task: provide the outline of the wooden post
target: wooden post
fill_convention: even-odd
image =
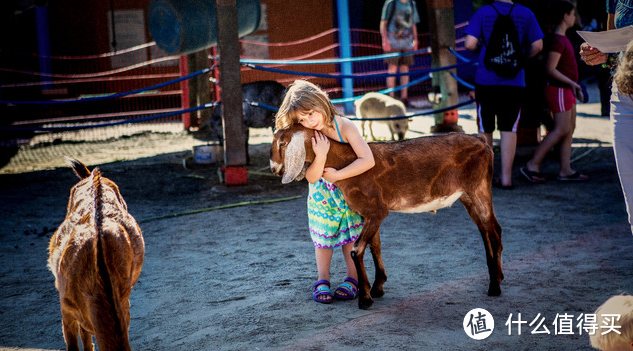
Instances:
[[[188,89],[189,87],[189,107],[194,107],[203,105],[211,102],[209,81],[209,77],[206,73],[202,75],[199,75],[189,80]],[[205,48],[196,52],[186,55],[187,67],[188,74],[190,74],[209,67],[208,54],[209,50]],[[210,118],[212,110],[210,109],[202,109],[191,113],[190,124],[191,127],[198,127],[207,122]]]
[[[227,171],[232,173],[237,169],[243,169],[244,176],[239,178],[239,183],[246,183],[246,171],[244,166],[246,162],[246,139],[243,123],[241,76],[239,57],[239,42],[236,0],[216,0],[216,8],[220,75],[220,79],[224,141],[225,163]],[[230,184],[227,177],[226,185],[240,185],[238,184]]]
[[[433,68],[449,66],[456,64],[456,57],[450,52],[449,48],[455,46],[455,38],[453,0],[427,0],[427,9],[430,32],[430,36],[432,64]],[[450,72],[456,73],[456,69],[446,70],[433,73],[432,85],[435,92],[441,94],[441,98],[436,99],[432,101],[434,109],[449,107],[457,104],[459,100],[456,80],[450,74]],[[458,131],[462,131],[461,127],[457,125],[457,110],[451,110],[435,114],[435,126],[431,127],[431,132],[438,133]]]
[[[190,107],[189,92],[189,81],[180,81],[181,92],[181,109],[187,109]],[[188,74],[187,63],[187,59],[186,55],[181,55],[179,61],[180,76],[184,76]],[[190,130],[191,126],[191,113],[187,112],[182,114],[181,116],[183,124],[185,130]]]

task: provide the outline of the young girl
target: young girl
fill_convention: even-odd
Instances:
[[[536,150],[533,156],[520,171],[528,181],[535,183],[542,183],[546,181],[539,172],[541,163],[551,149],[558,144],[559,148],[560,169],[557,179],[561,181],[579,181],[588,180],[587,176],[572,169],[570,164],[571,148],[576,121],[576,97],[582,97],[582,90],[578,82],[578,70],[573,47],[570,41],[565,35],[566,30],[574,25],[576,17],[574,5],[566,0],[556,0],[550,4],[550,13],[555,27],[554,32],[549,39],[549,48],[546,58],[546,72],[549,80],[545,88],[545,98],[554,118],[554,128],[545,137]]]
[[[315,130],[315,135],[312,139],[312,145],[315,155],[315,159],[306,171],[305,177],[309,183],[309,192],[307,204],[310,234],[314,244],[318,275],[318,281],[314,284],[313,299],[321,303],[331,303],[333,297],[346,300],[354,299],[357,295],[358,286],[356,269],[350,254],[354,243],[362,229],[362,218],[348,207],[340,190],[336,186],[334,182],[361,174],[374,166],[374,160],[372,152],[354,124],[339,113],[332,104],[326,93],[317,86],[307,81],[296,80],[288,89],[276,117],[276,128],[281,129],[298,122],[305,127]],[[357,156],[356,160],[347,166],[338,170],[324,167],[330,144],[329,139],[350,144]],[[348,276],[332,295],[330,288],[330,265],[334,247],[342,247]]]

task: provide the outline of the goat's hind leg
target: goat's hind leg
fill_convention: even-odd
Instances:
[[[384,294],[383,284],[387,281],[387,277],[382,258],[381,251],[381,244],[380,237],[378,232],[372,239],[370,243],[370,247],[375,268],[375,279],[370,292],[370,295],[374,298],[382,297]]]
[[[500,284],[504,277],[502,267],[502,252],[503,248],[501,238],[501,227],[498,222],[495,215],[492,202],[492,195],[488,189],[488,193],[482,196],[476,195],[472,196],[464,194],[460,199],[473,221],[477,226],[481,234],[485,248],[487,263],[490,279],[488,294],[490,296],[497,296],[501,294]]]
[[[79,329],[80,329],[78,321],[72,317],[70,313],[64,314],[62,310],[62,329],[66,346],[66,351],[79,351]]]
[[[371,242],[378,232],[379,226],[383,219],[375,219],[371,220],[364,217],[363,229],[360,235],[354,244],[354,247],[351,252],[351,256],[354,262],[358,274],[359,290],[359,309],[369,309],[373,303],[373,299],[370,293],[371,286],[370,286],[364,264],[364,255],[367,245]]]
[[[92,333],[80,326],[80,331],[81,339],[83,347],[83,351],[94,351],[94,345],[92,335]]]

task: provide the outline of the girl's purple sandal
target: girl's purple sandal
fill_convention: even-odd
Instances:
[[[338,299],[345,300],[351,300],[357,298],[358,288],[358,281],[350,277],[346,277],[344,281],[335,291],[334,297]]]
[[[313,295],[313,300],[322,303],[327,304],[332,303],[332,293],[330,289],[330,282],[327,280],[319,280],[314,284]],[[328,299],[318,298],[321,296],[329,296],[330,298]],[[323,286],[319,287],[319,285],[325,285],[327,286]]]

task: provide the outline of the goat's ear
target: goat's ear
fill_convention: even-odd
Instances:
[[[301,132],[297,132],[292,137],[285,150],[284,165],[285,170],[282,179],[282,183],[286,184],[296,179],[303,169],[305,162],[306,155],[305,144],[305,134]]]

